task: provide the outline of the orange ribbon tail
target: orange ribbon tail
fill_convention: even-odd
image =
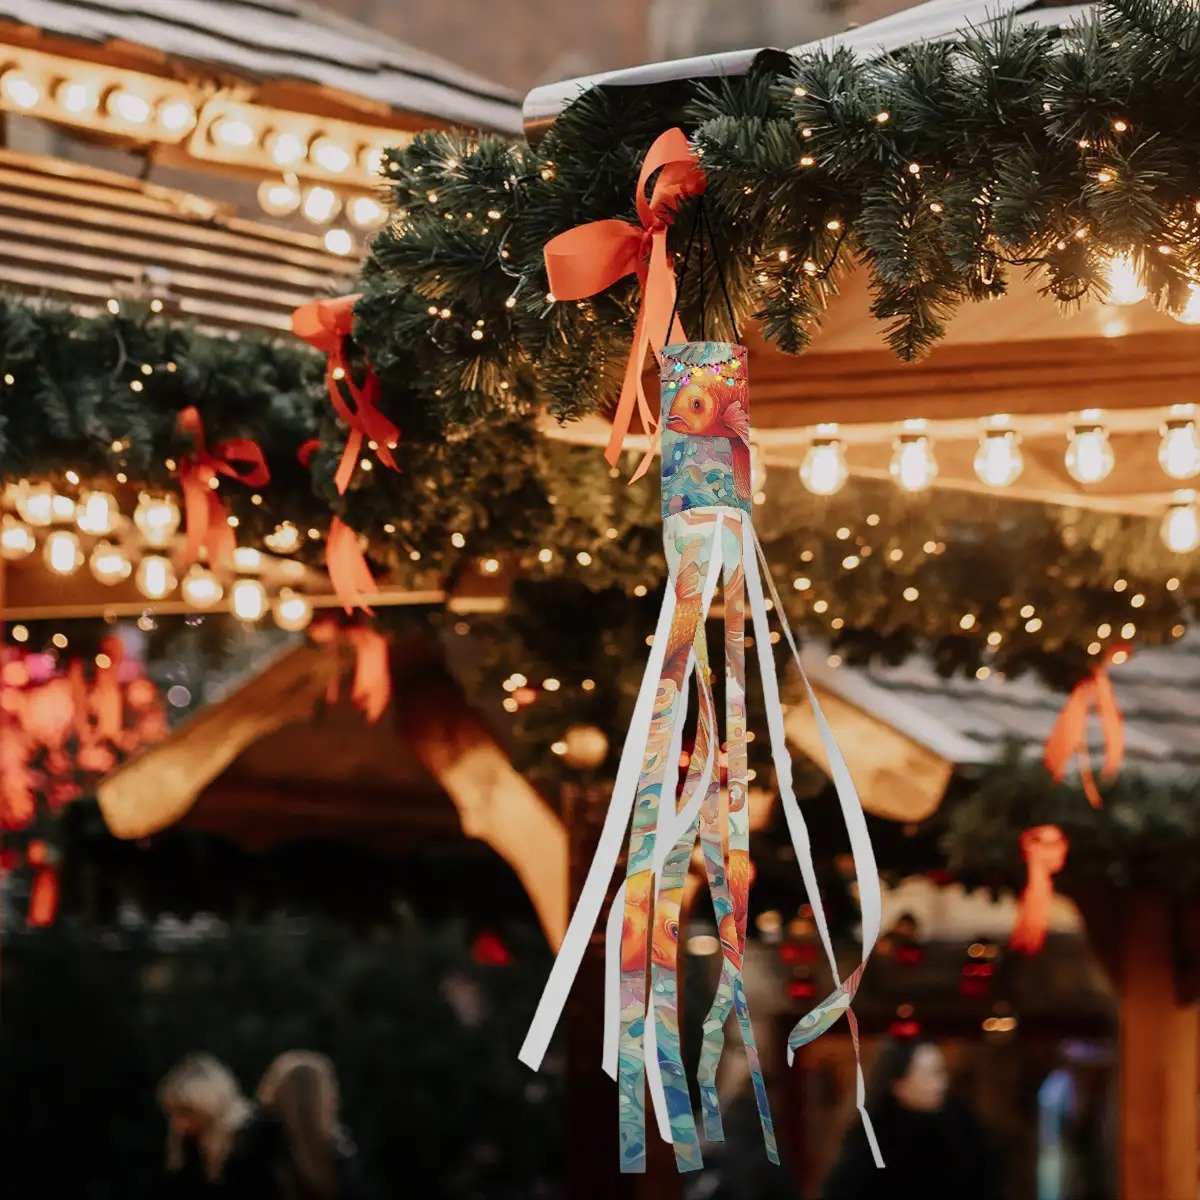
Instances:
[[[351,699],[371,724],[382,716],[390,700],[392,691],[388,639],[377,630],[367,626],[357,626],[347,631],[347,635],[355,651],[355,669],[351,687]]]
[[[1027,870],[1027,882],[1019,901],[1018,914],[1008,945],[1015,951],[1031,955],[1040,952],[1047,936],[1050,904],[1053,896],[1053,877],[1064,868],[1069,847],[1068,840],[1056,825],[1042,825],[1025,830],[1021,835],[1020,843]]]
[[[57,870],[50,860],[49,852],[44,842],[35,839],[27,846],[27,864],[36,868],[31,890],[26,919],[28,927],[47,927],[55,922],[59,904],[59,883]]]
[[[373,615],[373,611],[364,600],[364,595],[376,594],[378,588],[359,545],[357,533],[336,515],[332,520],[327,534],[325,557],[327,572],[332,585],[347,614],[357,607]]]
[[[597,294],[631,273],[636,275],[643,289],[630,352],[605,457],[611,466],[616,466],[636,407],[652,447],[630,482],[644,475],[656,447],[658,420],[646,398],[642,380],[642,368],[648,347],[659,354],[658,337],[677,342],[685,339],[681,325],[671,315],[675,305],[676,288],[673,267],[667,252],[667,233],[679,206],[687,197],[701,194],[706,189],[706,177],[682,129],[673,128],[660,135],[649,149],[641,169],[636,192],[638,223],[607,219],[572,228],[551,239],[543,249],[550,291],[558,300],[576,300]],[[651,196],[647,200],[646,187],[655,172],[659,172]]]

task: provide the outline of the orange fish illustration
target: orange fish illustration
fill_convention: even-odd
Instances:
[[[728,438],[731,443],[734,479],[738,494],[748,498],[752,492],[749,449],[749,421],[745,380],[727,380],[727,376],[706,374],[697,368],[692,381],[680,387],[674,397],[665,421],[666,426],[675,432],[695,436],[716,436]]]

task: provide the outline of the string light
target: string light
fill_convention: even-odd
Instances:
[[[278,627],[290,632],[300,632],[312,622],[313,608],[311,601],[307,596],[289,589],[283,589],[276,598],[272,607],[273,618]]]
[[[95,107],[96,99],[93,93],[85,84],[67,80],[62,80],[55,91],[55,98],[60,107],[66,112],[75,115],[82,115]]]
[[[990,486],[999,488],[1008,487],[1016,481],[1023,471],[1024,461],[1020,446],[1021,439],[1018,433],[1007,425],[1009,417],[997,414],[990,419],[989,426],[981,436],[973,465],[976,476],[982,482]]]
[[[18,70],[9,70],[0,75],[0,94],[15,107],[26,109],[35,107],[41,99],[41,90],[28,75]]]
[[[54,516],[54,490],[48,483],[29,484],[23,481],[18,489],[15,502],[18,513],[27,524],[36,527],[45,527],[52,523]]]
[[[102,491],[89,491],[84,494],[75,509],[75,523],[82,532],[94,536],[104,536],[109,534],[115,529],[120,510],[115,497],[110,493]]]
[[[919,492],[929,487],[937,474],[937,465],[930,440],[925,432],[926,422],[920,418],[904,421],[904,431],[897,438],[889,468],[893,480],[903,489],[910,492]]]
[[[1148,293],[1142,282],[1135,263],[1131,255],[1121,254],[1114,257],[1109,261],[1107,275],[1108,279],[1107,302],[1113,305],[1125,306],[1137,304],[1144,300]]]
[[[234,582],[231,589],[231,606],[233,614],[240,620],[247,623],[253,623],[262,619],[267,609],[267,596],[265,588],[259,580],[251,578],[242,578]]]
[[[348,169],[352,161],[350,153],[339,143],[327,137],[319,137],[313,141],[309,151],[309,157],[317,165],[331,174],[341,174]]]
[[[224,589],[220,581],[212,571],[199,564],[193,564],[186,573],[181,585],[181,593],[185,601],[193,607],[201,609],[211,609],[220,602],[224,594]]]
[[[1189,553],[1200,547],[1200,509],[1197,505],[1195,492],[1181,491],[1175,493],[1161,524],[1160,531],[1163,543],[1173,553]]]
[[[167,545],[178,529],[181,517],[179,506],[173,496],[167,495],[154,496],[148,493],[141,493],[133,517],[134,523],[148,544],[154,547],[161,547]]]
[[[29,631],[27,627],[23,625],[14,625],[11,631],[11,635],[14,641],[20,643],[24,643],[28,641],[29,637]]]
[[[165,598],[176,586],[176,573],[170,560],[162,555],[153,554],[141,558],[135,577],[135,583],[140,593],[148,599],[156,600]]]
[[[1080,414],[1080,423],[1076,424],[1069,435],[1069,442],[1065,457],[1065,465],[1068,472],[1075,480],[1083,484],[1095,484],[1108,477],[1115,465],[1115,457],[1106,429],[1099,422],[1100,415],[1099,410],[1088,410]]]
[[[289,167],[295,165],[305,158],[307,151],[306,143],[292,131],[271,131],[265,141],[265,148],[274,162],[281,167]]]
[[[379,226],[386,218],[386,211],[382,205],[371,196],[356,196],[347,204],[347,215],[352,224],[358,227],[367,229]]]
[[[82,564],[84,559],[79,537],[73,530],[55,530],[47,537],[43,547],[43,555],[46,567],[57,575],[73,575]]]
[[[333,254],[341,256],[349,255],[353,249],[353,238],[349,231],[343,228],[330,228],[324,235],[323,241],[326,250]]]
[[[804,487],[814,495],[827,496],[837,493],[845,484],[849,474],[843,442],[836,436],[838,429],[836,422],[817,425],[816,436],[806,452],[799,468],[799,476]]]
[[[315,224],[325,224],[335,216],[340,206],[339,196],[332,189],[321,186],[313,186],[305,192],[302,203],[302,213],[305,218]]]
[[[245,149],[252,145],[255,139],[253,127],[246,120],[236,117],[226,116],[218,119],[210,129],[213,140],[228,148],[237,149]]]
[[[294,552],[299,546],[301,539],[300,531],[292,522],[284,521],[276,526],[272,533],[265,536],[264,541],[268,548],[278,553],[285,554]]]
[[[1200,439],[1195,418],[1195,407],[1191,404],[1173,405],[1168,418],[1162,427],[1158,458],[1164,472],[1172,478],[1182,480],[1191,478],[1200,472]]]
[[[298,189],[289,183],[282,181],[264,180],[257,188],[257,199],[260,207],[267,215],[281,217],[289,215],[297,211],[301,202],[301,196]]]
[[[125,88],[116,88],[108,94],[105,104],[108,113],[115,118],[128,124],[141,125],[149,121],[152,111],[150,104],[145,98]]]
[[[197,119],[196,110],[192,104],[182,98],[175,98],[165,102],[159,107],[157,115],[158,123],[166,130],[176,133],[185,133],[195,125]]]
[[[29,526],[12,514],[5,514],[0,532],[0,554],[6,561],[16,561],[26,558],[36,547],[36,539]]]
[[[107,541],[100,541],[93,548],[88,560],[89,568],[93,577],[100,583],[111,586],[128,579],[133,569],[131,561],[123,549]]]

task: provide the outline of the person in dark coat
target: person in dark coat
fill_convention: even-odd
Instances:
[[[225,1165],[238,1132],[249,1119],[251,1108],[231,1071],[217,1059],[208,1054],[193,1054],[185,1058],[164,1077],[158,1088],[158,1101],[168,1121],[165,1171],[157,1194],[164,1200],[210,1200],[223,1194]]]
[[[335,1074],[331,1062],[323,1055],[294,1050],[278,1057],[267,1070],[259,1087],[259,1110],[242,1129],[227,1160],[225,1176],[228,1200],[363,1200],[364,1192],[355,1148],[338,1120],[339,1098]]]
[[[867,1107],[886,1167],[877,1169],[862,1125],[855,1115],[833,1168],[821,1188],[821,1200],[888,1200],[910,1196],[930,1200],[1002,1200],[1003,1190],[998,1167],[982,1130],[968,1108],[948,1096],[948,1076],[943,1055],[934,1042],[917,1039],[891,1039],[878,1051]]]

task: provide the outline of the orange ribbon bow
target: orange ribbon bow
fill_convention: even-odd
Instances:
[[[667,253],[667,232],[683,199],[703,193],[708,181],[682,129],[673,128],[660,135],[650,147],[642,166],[635,195],[639,224],[615,219],[600,220],[565,231],[548,241],[543,250],[551,294],[558,300],[576,300],[597,294],[632,272],[642,286],[642,300],[636,320],[632,346],[605,456],[610,465],[616,466],[636,405],[652,448],[632,478],[639,479],[651,462],[658,421],[646,398],[641,378],[646,349],[653,346],[657,358],[660,351],[651,339],[666,335],[671,342],[684,340],[682,328],[673,315],[676,291],[673,267]],[[648,200],[645,194],[649,179],[656,171],[660,173]]]
[[[1078,757],[1081,785],[1091,805],[1098,809],[1102,801],[1093,776],[1087,744],[1087,723],[1089,710],[1094,705],[1099,718],[1104,745],[1104,758],[1100,777],[1109,782],[1117,775],[1124,757],[1125,745],[1124,723],[1106,667],[1120,654],[1128,658],[1128,646],[1116,645],[1109,649],[1101,663],[1075,686],[1063,707],[1044,747],[1043,764],[1056,782],[1061,782],[1073,757]]]
[[[194,453],[180,461],[179,476],[183,496],[186,527],[182,564],[186,565],[196,561],[202,548],[206,549],[210,566],[222,565],[231,561],[236,542],[224,505],[212,483],[220,476],[233,478],[251,487],[263,487],[270,481],[270,475],[262,450],[254,440],[249,438],[226,439],[216,444],[210,453],[206,445],[202,420],[196,407],[190,406],[179,413],[178,430],[193,437]]]
[[[1021,834],[1020,843],[1027,870],[1027,882],[1020,899],[1017,918],[1010,939],[1010,949],[1027,954],[1036,954],[1042,948],[1047,934],[1050,902],[1053,894],[1052,877],[1060,872],[1065,864],[1069,846],[1067,838],[1056,825],[1041,825],[1026,830]]]
[[[310,626],[310,638],[314,643],[327,645],[343,639],[354,649],[355,657],[354,673],[351,685],[351,701],[363,714],[369,723],[374,723],[382,716],[390,700],[392,692],[388,639],[376,629],[366,625],[357,625],[343,629],[333,618],[325,618]],[[337,702],[340,692],[340,675],[336,674],[330,679],[326,695],[327,702],[333,704]]]
[[[326,381],[329,397],[335,411],[348,427],[349,433],[335,477],[335,484],[340,495],[345,493],[361,454],[364,440],[375,442],[377,456],[389,469],[400,470],[392,453],[400,437],[400,429],[377,408],[381,392],[379,377],[369,367],[361,386],[355,383],[345,354],[345,343],[353,328],[353,307],[362,294],[351,294],[333,299],[314,300],[294,310],[292,320],[293,333],[327,356]],[[347,402],[347,394],[353,404]]]

